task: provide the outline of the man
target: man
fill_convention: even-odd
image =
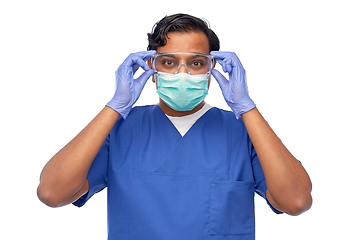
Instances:
[[[265,198],[274,212],[298,215],[311,207],[311,182],[305,170],[280,141],[258,111],[247,90],[245,71],[235,53],[219,51],[219,41],[214,32],[200,19],[184,14],[176,14],[162,19],[148,36],[149,40],[148,51],[131,54],[116,71],[117,88],[113,98],[88,126],[48,162],[41,173],[38,195],[41,201],[50,206],[57,207],[72,203],[77,206],[81,206],[96,193],[107,187],[108,193],[108,239],[255,239],[254,191]],[[204,101],[210,82],[210,73],[215,77],[232,112],[225,111],[208,105]],[[160,98],[158,105],[132,108],[145,84],[152,75]],[[214,68],[215,60],[221,65],[225,73],[229,73],[229,80]],[[133,76],[140,66],[145,72],[138,78],[133,80]]]

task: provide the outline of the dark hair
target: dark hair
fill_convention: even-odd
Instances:
[[[146,50],[156,50],[158,47],[165,46],[167,42],[167,34],[170,32],[179,32],[200,31],[204,33],[207,37],[209,41],[210,51],[218,51],[220,48],[220,43],[218,38],[214,32],[210,28],[207,22],[199,18],[186,14],[175,14],[170,16],[166,16],[154,25],[153,30],[152,28],[152,33],[148,33],[148,40],[149,44]]]

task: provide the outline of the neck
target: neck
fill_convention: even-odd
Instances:
[[[158,105],[165,114],[169,116],[178,117],[186,116],[194,113],[200,110],[205,104],[204,100],[193,109],[189,111],[177,111],[171,108],[161,99],[160,98]]]

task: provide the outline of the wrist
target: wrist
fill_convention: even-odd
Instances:
[[[106,104],[106,108],[107,107],[118,113],[120,115],[125,119],[128,115],[130,111],[132,106],[129,104],[126,106],[120,106],[122,105],[118,100],[113,98],[113,99]]]
[[[110,115],[111,113],[114,117],[117,116],[115,117],[120,117],[121,115],[117,110],[107,104],[107,106],[106,104],[104,110],[109,112]]]
[[[240,117],[241,115],[241,118],[243,114],[248,112],[256,107],[256,105],[250,98],[249,100],[236,103],[229,103],[229,104],[235,115],[238,120]]]

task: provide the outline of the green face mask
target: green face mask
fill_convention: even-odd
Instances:
[[[208,86],[209,74],[205,74],[191,75],[187,73],[182,73],[172,74],[161,72],[157,72],[157,85],[158,87],[157,92],[159,96],[168,106],[177,111],[189,111],[195,108],[199,104],[203,101],[208,93]]]

